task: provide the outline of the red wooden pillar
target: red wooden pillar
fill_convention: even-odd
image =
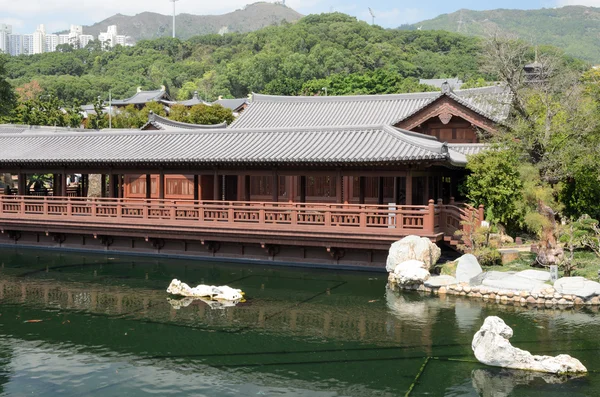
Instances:
[[[295,200],[296,196],[296,190],[295,177],[291,176],[287,176],[286,179],[286,189],[288,197],[288,202],[292,204]]]
[[[221,200],[221,196],[219,187],[220,185],[219,180],[219,176],[217,171],[215,171],[213,185],[213,200],[217,201]]]
[[[435,204],[433,200],[429,200],[428,203],[428,210],[426,214],[423,222],[424,226],[424,231],[430,233],[434,232],[435,224]]]
[[[162,169],[159,175],[159,198],[160,200],[164,200],[165,196],[165,175]]]
[[[350,200],[351,196],[351,185],[352,177],[347,176],[343,176],[343,190],[344,188],[343,198],[344,204],[348,204]]]
[[[365,194],[366,182],[366,178],[362,176],[360,176],[359,179],[359,204],[365,204]]]
[[[246,201],[250,201],[251,199],[251,179],[250,175],[245,175],[244,178],[244,200]]]
[[[399,177],[394,177],[393,197],[393,201],[397,206],[399,203]]]
[[[145,175],[146,183],[146,189],[145,196],[146,194],[146,199],[151,199],[152,185],[151,174],[147,174]]]
[[[67,175],[66,173],[62,173],[60,176],[61,195],[62,197],[66,197],[67,195]]]
[[[382,177],[378,177],[378,203],[379,205],[383,205],[384,203],[384,178]]]
[[[300,176],[300,202],[302,203],[306,203],[306,176]]]
[[[118,198],[121,199],[124,197],[124,190],[123,181],[124,177],[122,174],[118,174],[116,180],[116,185]]]
[[[406,205],[412,205],[413,200],[412,180],[412,176],[410,172],[409,172],[406,177]]]
[[[338,170],[336,177],[336,199],[337,203],[343,203],[343,179],[342,172]]]
[[[21,195],[26,195],[28,194],[27,189],[27,174],[23,173],[19,173],[18,176],[18,194]]]
[[[272,202],[278,202],[279,192],[279,177],[277,173],[277,171],[273,171],[272,180]]]
[[[196,174],[194,174],[193,178],[193,182],[194,188],[193,186],[194,192],[194,201],[199,201],[200,197],[200,193],[199,176]]]

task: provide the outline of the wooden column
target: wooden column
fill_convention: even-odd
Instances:
[[[366,182],[366,178],[362,176],[360,176],[359,179],[359,204],[365,204],[365,194]]]
[[[382,177],[378,177],[378,203],[379,205],[383,205],[384,203],[384,178]]]
[[[160,200],[164,200],[165,196],[165,175],[163,171],[161,171],[159,175],[159,198]]]
[[[338,170],[336,177],[336,199],[337,203],[343,203],[343,179],[342,172]]]
[[[306,203],[306,176],[300,176],[300,202],[302,203]]]
[[[344,176],[343,179],[343,198],[344,204],[348,204],[350,200],[352,195],[351,192],[351,186],[352,178],[354,177]]]
[[[60,176],[61,196],[66,197],[67,195],[67,175],[66,173],[62,173]]]
[[[193,186],[194,192],[194,201],[199,201],[200,197],[200,192],[199,177],[196,173],[195,175],[194,173],[193,182],[194,188]]]
[[[277,172],[278,171],[273,171],[272,180],[272,202],[278,202],[279,192],[279,178]]]
[[[21,195],[26,195],[29,193],[26,191],[27,183],[27,174],[23,173],[19,173],[18,176],[18,194]]]
[[[430,176],[426,176],[428,177],[425,177],[425,192],[424,197],[427,203],[429,199],[430,200],[432,200],[435,198],[431,197],[430,197],[433,192],[430,192],[429,186],[430,184]]]
[[[216,170],[214,175],[213,190],[213,200],[217,201],[221,200],[221,198],[219,186],[220,185],[219,180],[219,176],[217,171]]]
[[[406,205],[412,205],[412,200],[413,196],[412,191],[412,176],[410,172],[409,172],[406,177],[406,183],[405,187],[406,193]]]
[[[117,184],[116,189],[117,187],[118,198],[121,199],[124,197],[124,190],[123,181],[124,177],[122,174],[118,174],[116,180]]]
[[[244,178],[244,200],[247,201],[251,201],[251,179],[250,175],[245,175]]]
[[[399,203],[399,183],[400,185],[399,177],[394,177],[393,203],[394,202],[397,206]]]
[[[52,185],[52,190],[53,196],[58,196],[60,191],[59,186],[59,181],[58,174],[53,174],[52,179],[53,180]]]
[[[152,186],[151,183],[151,174],[146,174],[145,179],[146,177],[146,190],[145,195],[146,193],[146,199],[151,199]]]
[[[107,196],[106,181],[106,174],[101,174],[101,182],[100,180],[101,187],[100,185],[101,191],[101,197],[103,198]]]
[[[110,198],[114,198],[115,196],[115,191],[114,184],[115,186],[114,179],[114,174],[110,173],[112,174],[108,174],[108,197]]]
[[[295,177],[291,176],[288,176],[284,179],[286,179],[286,191],[288,198],[288,202],[292,204],[295,200],[296,196],[296,190]]]

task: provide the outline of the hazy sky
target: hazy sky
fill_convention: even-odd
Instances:
[[[286,0],[287,5],[304,14],[338,11],[353,15],[362,20],[370,20],[367,7],[371,7],[376,15],[376,23],[385,27],[396,27],[404,23],[412,23],[431,18],[443,13],[450,13],[462,8],[475,9],[514,8],[526,9],[547,8],[576,4],[600,7],[600,0],[456,0],[452,1],[442,0],[398,1],[386,0]],[[172,3],[166,0],[0,0],[0,23],[7,23],[13,25],[13,30],[17,33],[33,33],[37,24],[45,23],[47,31],[51,32],[68,29],[71,24],[91,25],[117,13],[132,15],[145,11],[150,11],[166,14],[172,14]],[[227,0],[215,1],[193,0],[178,0],[177,5],[177,12],[197,14],[223,14],[240,8],[255,0]]]

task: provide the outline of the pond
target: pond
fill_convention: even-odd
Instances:
[[[386,290],[386,274],[275,267],[253,264],[112,256],[0,248],[0,396],[127,396],[150,395],[239,396],[426,396],[600,396],[599,314],[589,309],[533,310],[450,297],[442,299],[409,292],[397,293]],[[541,354],[572,354],[592,371],[588,376],[568,380],[540,374],[486,367],[476,362],[470,347],[471,339],[487,315],[500,315],[514,330],[513,345]],[[214,308],[201,301],[190,302],[171,300],[165,290],[173,277],[193,285],[202,283],[242,288],[248,300],[234,307]]]

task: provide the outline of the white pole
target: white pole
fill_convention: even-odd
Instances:
[[[173,30],[172,37],[175,38],[176,36],[176,27],[175,23],[176,11],[176,5],[175,3],[180,0],[171,0],[169,1],[173,2]]]
[[[109,88],[109,129],[112,129],[112,100],[111,91]]]

